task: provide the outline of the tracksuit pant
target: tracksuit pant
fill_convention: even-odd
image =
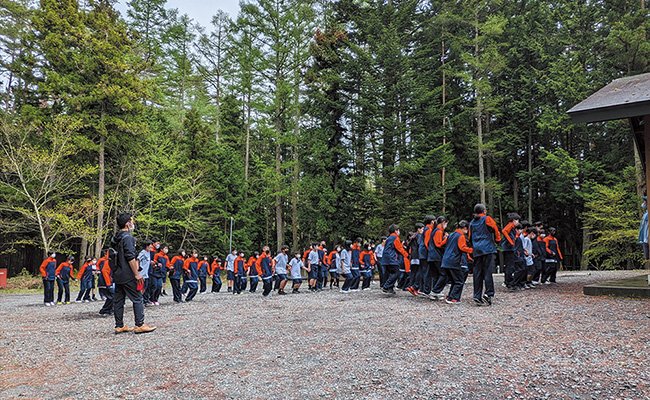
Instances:
[[[319,268],[317,283],[317,288],[319,289],[323,289],[327,284],[327,277],[328,269],[326,265],[320,265]]]
[[[129,282],[120,284],[115,284],[115,293],[113,299],[113,306],[115,321],[115,327],[119,328],[124,326],[123,318],[125,301],[127,297],[132,301],[136,326],[142,326],[144,323],[144,305],[142,293],[137,290],[137,282],[135,279]]]
[[[544,261],[542,260],[535,259],[534,264],[534,271],[532,279],[532,281],[536,282],[540,282],[541,280],[541,276],[543,272],[544,265]]]
[[[259,277],[255,275],[251,275],[253,276],[250,276],[250,291],[251,293],[255,293],[259,282]]]
[[[545,266],[544,271],[542,275],[542,281],[544,284],[547,280],[553,283],[557,282],[556,281],[556,276],[558,268],[558,264],[557,260],[551,259],[547,259],[545,262]]]
[[[199,276],[200,289],[200,293],[202,293],[206,292],[207,288],[207,276]]]
[[[151,299],[151,290],[150,279],[151,278],[148,277],[144,278],[144,285],[143,300],[145,304],[147,304],[151,302],[150,297]]]
[[[186,302],[192,301],[193,299],[196,295],[198,291],[198,282],[193,280],[187,280],[186,283],[188,289],[188,293],[185,299]]]
[[[150,281],[149,283],[151,287],[150,300],[152,302],[158,302],[160,296],[162,291],[163,283],[163,278],[161,277],[150,277]]]
[[[495,261],[495,254],[487,254],[474,257],[473,274],[473,285],[474,291],[473,298],[478,300],[482,299],[483,295],[484,294],[490,297],[493,297],[495,293],[493,277],[493,273]]]
[[[263,286],[263,296],[267,296],[271,293],[273,284],[272,276],[268,276],[270,277],[264,277],[262,278]]]
[[[409,275],[404,268],[400,267],[399,272],[399,276],[397,284],[397,288],[399,289],[406,290],[406,288],[408,284],[409,279]]]
[[[411,263],[411,270],[409,276],[409,282],[407,283],[407,287],[412,287],[417,290],[418,288],[417,280],[419,276],[420,266],[420,264],[415,264],[412,262],[416,260],[412,260]]]
[[[460,269],[453,269],[443,269],[447,277],[447,279],[451,284],[447,298],[450,300],[456,300],[460,301],[466,277],[466,274]]]
[[[103,315],[113,314],[113,306],[114,288],[112,287],[99,288],[100,294],[105,298],[105,302],[99,313]]]
[[[433,261],[433,271],[434,271],[433,275],[434,279],[432,281],[432,291],[435,295],[441,293],[444,289],[447,283],[447,274],[441,267],[441,261]]]
[[[351,286],[353,282],[352,273],[342,273],[344,274],[340,274],[345,278],[345,280],[341,288],[341,290],[346,291],[350,290]]]
[[[515,255],[513,251],[504,251],[503,253],[505,266],[504,271],[504,282],[508,288],[512,288],[513,286],[512,284],[514,277],[516,267],[515,264]]]
[[[56,282],[57,282],[58,290],[57,302],[62,302],[64,291],[65,293],[65,302],[70,302],[70,290],[69,281],[64,281],[60,279],[57,279]]]
[[[173,296],[173,300],[179,304],[182,300],[182,294],[181,290],[180,279],[175,279],[170,277],[170,283],[172,288]]]
[[[76,299],[76,301],[86,300],[90,300],[91,287],[90,282],[86,281],[82,279],[80,283],[80,290]]]
[[[387,265],[386,264],[385,269],[388,274],[388,276],[384,285],[382,288],[388,290],[393,290],[396,283],[400,275],[400,269],[398,265]]]
[[[372,269],[368,268],[361,271],[362,281],[362,289],[368,289],[370,286],[372,279],[373,272]]]
[[[211,290],[213,293],[218,292],[220,291],[222,284],[222,282],[220,274],[215,272],[213,275],[212,280],[212,288]]]
[[[54,280],[48,280],[47,278],[43,278],[44,294],[44,303],[50,303],[54,302]]]
[[[338,287],[339,285],[339,275],[335,269],[329,271],[330,277],[330,289],[334,286]]]
[[[355,290],[359,288],[360,278],[360,272],[359,268],[354,267],[352,268],[351,269],[352,278],[353,280],[351,286],[351,290]]]
[[[233,294],[240,294],[242,290],[242,282],[245,282],[246,277],[242,275],[236,275],[233,280]]]
[[[383,287],[383,283],[384,285],[386,278],[387,280],[387,275],[385,269],[382,265],[380,260],[378,260],[377,263],[377,269],[379,274],[380,286],[381,287]]]

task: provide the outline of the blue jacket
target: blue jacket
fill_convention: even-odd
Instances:
[[[474,216],[474,219],[470,222],[469,233],[471,243],[475,256],[480,256],[490,254],[497,254],[497,249],[496,242],[500,241],[500,234],[497,226],[493,219],[485,215]]]
[[[464,235],[461,230],[457,230],[449,235],[446,248],[442,259],[441,268],[448,269],[454,269],[461,270],[463,255],[468,252],[462,250],[472,250],[467,245]]]

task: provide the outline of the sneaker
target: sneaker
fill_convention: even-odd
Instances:
[[[116,335],[117,334],[118,334],[130,332],[134,331],[134,329],[129,327],[125,325],[126,326],[120,327],[116,327],[114,331]]]
[[[412,287],[407,287],[406,290],[411,294],[416,297],[417,297],[418,293],[417,295],[417,290],[416,290]]]
[[[293,289],[292,293],[296,294],[300,294],[301,292],[297,289]]]
[[[484,294],[482,299],[484,304],[491,306],[493,301],[493,297],[489,296],[485,294]]]
[[[447,299],[445,300],[447,304],[452,304],[456,305],[461,303],[461,301],[459,300],[453,299],[451,300]]]
[[[82,301],[80,300],[75,300],[75,303],[82,303]]]
[[[417,294],[419,297],[428,298],[429,298],[429,295],[423,292],[419,292],[418,290]]]
[[[480,299],[474,298],[473,300],[476,305],[479,306],[483,306],[485,304],[482,299]]]
[[[58,301],[60,302],[55,303],[58,305],[62,305],[65,303]]]
[[[532,281],[532,283],[535,287],[536,286],[540,284],[540,281]]]
[[[502,283],[502,287],[507,287],[506,283]]]
[[[340,289],[340,293],[342,293],[346,294],[350,293],[350,290],[346,290]]]
[[[83,303],[90,303],[90,300],[83,300]]]
[[[149,303],[145,303],[145,307],[150,307],[154,305],[154,303],[148,302]]]
[[[394,295],[397,293],[393,290],[395,289],[388,289],[382,288],[382,292],[386,294]]]
[[[48,302],[47,302],[43,304],[47,307],[50,307],[52,305]]]
[[[97,300],[96,296],[92,296],[92,300],[91,298],[92,301],[97,301]]]
[[[69,305],[70,303],[70,301],[65,302],[66,305]]]
[[[543,283],[546,285],[550,285],[552,283],[548,281],[547,281]]]
[[[153,326],[149,326],[145,324],[137,327],[133,330],[135,334],[149,333],[155,331],[157,327]]]
[[[160,303],[156,301],[154,304],[154,305],[159,306],[160,306]]]
[[[286,291],[280,290],[278,291],[278,295],[285,295],[288,293],[284,292]]]

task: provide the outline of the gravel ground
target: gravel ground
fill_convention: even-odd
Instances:
[[[461,306],[414,298],[403,291],[393,298],[382,294],[373,283],[373,290],[344,295],[337,292],[308,293],[263,299],[260,293],[235,296],[226,293],[199,295],[193,304],[172,305],[170,297],[163,297],[163,306],[146,309],[146,322],[159,326],[156,332],[146,335],[113,335],[113,319],[96,316],[100,303],[78,304],[48,308],[41,306],[42,297],[33,295],[0,295],[0,398],[145,398],[149,399],[188,398],[336,398],[393,399],[397,398],[628,399],[650,398],[650,300],[583,296],[582,285],[599,280],[633,276],[638,272],[560,273],[559,283],[517,293],[505,293],[499,284],[494,306],[489,308],[470,305],[471,283],[465,289]],[[127,305],[125,322],[132,326],[132,308]]]

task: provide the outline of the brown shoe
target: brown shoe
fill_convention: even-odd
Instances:
[[[134,329],[129,327],[125,325],[126,326],[120,327],[116,327],[115,330],[115,334],[118,334],[130,332],[134,331]]]
[[[141,326],[137,326],[134,330],[135,335],[136,334],[147,333],[153,332],[157,328],[154,326],[149,326],[145,324]]]

